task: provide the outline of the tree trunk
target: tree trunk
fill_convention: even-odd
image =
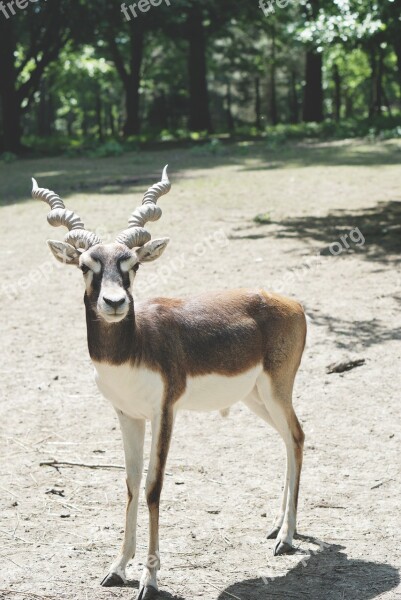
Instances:
[[[306,61],[306,71],[303,106],[303,120],[306,122],[323,122],[323,97],[322,74],[322,54],[313,49],[307,50]]]
[[[341,79],[338,66],[336,63],[333,67],[334,94],[334,112],[335,120],[339,123],[341,116]]]
[[[345,96],[345,118],[350,120],[353,116],[354,112],[353,102],[353,98],[349,90],[347,90]]]
[[[14,54],[16,47],[12,23],[4,20],[1,16],[0,21],[0,89],[1,111],[2,126],[3,138],[0,142],[1,150],[17,153],[21,150],[21,108],[16,89],[16,73],[14,61]]]
[[[382,85],[383,75],[383,52],[379,45],[377,48],[372,47],[370,54],[371,78],[371,101],[369,113],[369,117],[377,116],[381,116],[382,112],[383,96],[383,89]]]
[[[272,31],[271,63],[270,74],[270,120],[273,125],[276,125],[278,121],[277,108],[276,82],[276,36],[274,28]]]
[[[193,5],[188,9],[187,24],[187,32],[189,43],[188,67],[189,73],[189,128],[193,131],[207,130],[208,132],[212,131],[211,121],[210,117],[206,73],[206,52],[204,31],[202,19],[202,11],[197,5]]]
[[[70,110],[67,114],[66,118],[67,132],[69,138],[73,137],[73,126],[75,121],[75,117],[74,113]]]
[[[103,141],[103,135],[102,114],[102,103],[100,91],[99,89],[96,96],[96,118],[98,134],[98,137],[101,142]]]
[[[113,107],[109,103],[107,111],[108,109],[109,122],[110,130],[112,137],[115,137],[116,135],[115,121],[113,111]]]
[[[84,105],[83,110],[82,119],[81,124],[82,134],[85,139],[88,135],[88,119],[86,107]]]
[[[261,130],[261,105],[260,84],[260,78],[256,77],[254,82],[255,86],[255,126],[257,130]]]
[[[394,48],[397,59],[398,82],[400,90],[400,100],[401,98],[401,36],[398,36],[394,43]]]
[[[52,105],[51,98],[47,90],[47,81],[44,79],[42,79],[39,86],[39,94],[38,117],[38,135],[41,136],[46,137],[51,135],[52,126]]]
[[[139,134],[140,130],[139,102],[140,98],[139,93],[141,74],[141,68],[143,53],[143,43],[144,39],[143,32],[143,28],[134,19],[131,23],[130,55],[130,70],[124,83],[125,87],[126,101],[126,118],[124,126],[124,135],[127,136]]]
[[[228,131],[231,132],[234,130],[234,121],[232,113],[232,101],[231,90],[230,81],[228,81],[227,86],[226,104],[227,124]]]
[[[296,71],[292,68],[290,75],[290,105],[291,123],[298,123],[299,119],[299,104],[297,91],[296,84]]]

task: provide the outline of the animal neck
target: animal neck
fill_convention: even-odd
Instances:
[[[112,364],[119,365],[130,361],[135,360],[137,343],[135,316],[134,308],[132,304],[129,312],[125,319],[118,323],[109,324],[98,316],[93,308],[86,294],[84,298],[86,312],[87,338],[89,353],[92,360],[99,362],[106,362]]]

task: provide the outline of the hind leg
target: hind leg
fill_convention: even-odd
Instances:
[[[269,413],[256,387],[252,392],[243,402],[251,411],[270,425],[279,433],[280,433]],[[276,539],[277,536],[283,524],[287,500],[288,484],[288,461],[287,461],[282,498],[281,501],[280,509],[274,520],[272,528],[267,535],[267,539]]]
[[[257,388],[260,396],[275,427],[282,437],[286,447],[287,463],[287,490],[285,501],[283,497],[284,512],[280,529],[277,534],[277,542],[274,549],[274,555],[281,554],[291,551],[293,538],[296,528],[296,515],[303,454],[304,434],[292,406],[292,392],[293,378],[290,382],[289,377],[271,377],[264,373],[259,376],[257,383]]]

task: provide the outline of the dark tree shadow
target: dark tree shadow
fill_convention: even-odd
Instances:
[[[256,225],[256,232],[234,235],[230,239],[237,239],[261,237],[292,238],[300,239],[308,243],[320,242],[322,246],[319,253],[325,256],[337,256],[330,251],[331,244],[336,244],[335,253],[339,248],[338,243],[343,246],[343,255],[347,252],[354,252],[366,259],[396,266],[401,260],[401,201],[394,200],[392,201],[380,202],[374,207],[354,211],[338,210],[321,217],[310,216],[286,219],[279,221],[272,221],[268,224]],[[354,236],[355,242],[349,238],[349,232],[357,228],[361,232],[363,239],[356,232]],[[349,248],[341,241],[340,236],[344,236],[348,234],[346,238]],[[278,225],[279,229],[274,229],[271,225]]]
[[[348,351],[352,351],[357,343],[362,345],[366,348],[379,344],[394,340],[401,340],[401,327],[391,328],[384,322],[376,318],[368,320],[344,319],[321,313],[318,309],[308,308],[308,315],[310,315],[315,325],[324,326],[331,335],[337,347]]]
[[[340,166],[344,165],[367,166],[401,164],[401,153],[398,145],[389,143],[378,147],[364,143],[361,151],[358,144],[323,143],[314,141],[304,142],[290,142],[281,147],[271,148],[268,140],[257,141],[251,140],[244,146],[240,146],[234,141],[223,142],[221,152],[216,154],[205,152],[204,156],[193,152],[195,143],[179,143],[148,146],[139,152],[130,152],[114,158],[90,158],[86,156],[71,158],[57,156],[19,160],[15,164],[0,166],[2,177],[0,189],[0,206],[30,200],[30,176],[36,176],[40,185],[53,189],[65,199],[76,192],[85,191],[103,195],[141,193],[157,179],[163,165],[169,162],[174,181],[183,178],[202,178],[206,176],[197,174],[197,169],[210,170],[227,165],[237,166],[238,170],[247,171],[265,171],[283,168],[289,165],[300,168],[315,165]],[[260,162],[255,166],[249,166],[249,158],[256,159]]]
[[[240,581],[228,587],[218,596],[218,600],[226,600],[233,597],[239,600],[303,600],[370,600],[378,597],[385,592],[393,589],[399,585],[400,579],[398,570],[390,565],[362,560],[348,559],[346,554],[342,553],[343,546],[324,544],[324,548],[300,562],[285,575],[271,578],[262,574],[260,578]]]
[[[353,166],[384,165],[401,164],[401,153],[398,145],[390,142],[383,146],[362,142],[363,150],[352,141],[348,143],[341,142],[311,140],[290,143],[281,147],[270,149],[269,158],[271,154],[279,166],[287,164],[297,167],[306,167],[315,165],[328,166]],[[269,162],[265,165],[250,166],[245,164],[243,171],[260,171],[269,168]],[[259,148],[258,157],[263,158],[263,151]]]

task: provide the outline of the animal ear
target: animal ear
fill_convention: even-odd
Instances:
[[[47,243],[50,249],[57,260],[65,264],[72,265],[78,265],[80,253],[75,247],[67,243],[54,240],[48,240]]]
[[[140,263],[153,261],[161,256],[170,240],[169,238],[163,238],[159,239],[151,240],[136,250],[136,254]]]

